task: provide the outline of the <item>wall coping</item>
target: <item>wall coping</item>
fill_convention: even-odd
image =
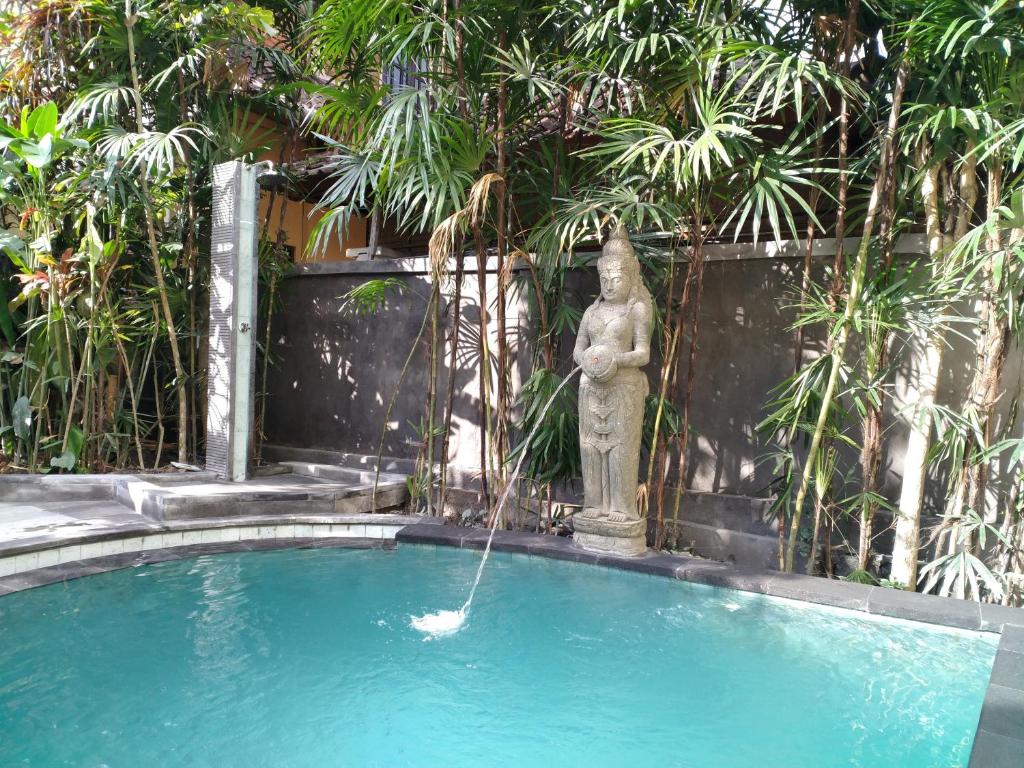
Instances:
[[[317,277],[341,275],[413,274],[418,275],[430,275],[430,261],[427,255],[397,259],[389,259],[306,262],[296,263],[286,277]],[[776,259],[803,259],[806,248],[806,239],[780,241],[764,241],[757,243],[713,243],[705,246],[706,262],[725,262]],[[921,255],[927,253],[927,243],[925,234],[906,234],[899,237],[895,246],[896,253],[908,255]],[[834,256],[836,249],[836,238],[817,238],[813,240],[815,257]],[[850,254],[859,246],[860,238],[847,236],[844,240],[844,250]],[[476,254],[466,252],[466,269],[468,274],[476,274]],[[486,272],[491,275],[497,271],[497,256],[488,256]],[[447,264],[448,272],[455,272],[456,261],[453,257]],[[526,270],[526,266],[521,263],[512,268],[516,271]],[[684,261],[681,249],[675,261]],[[577,263],[569,268],[580,268]]]

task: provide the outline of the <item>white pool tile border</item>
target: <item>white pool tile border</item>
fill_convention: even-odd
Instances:
[[[282,524],[234,526],[166,532],[106,540],[98,542],[51,547],[37,551],[0,558],[0,577],[12,575],[61,564],[125,553],[142,553],[148,551],[192,545],[276,539],[343,538],[367,538],[392,540],[403,525],[370,525],[358,523],[321,523],[317,524]]]

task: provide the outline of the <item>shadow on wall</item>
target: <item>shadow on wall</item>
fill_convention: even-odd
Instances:
[[[796,314],[776,298],[792,294],[799,286],[801,264],[796,261],[769,260],[723,261],[706,264],[699,329],[691,417],[694,433],[690,440],[691,459],[688,464],[687,483],[692,489],[763,496],[773,476],[771,463],[758,461],[768,448],[768,441],[756,433],[756,426],[763,420],[772,389],[793,373],[795,348],[792,326]],[[805,339],[805,361],[821,354],[823,343],[812,336]],[[681,372],[677,400],[683,402],[685,395],[685,365]],[[689,339],[683,354],[688,356]]]
[[[340,266],[336,273],[294,276],[282,282],[280,311],[275,318],[272,349],[276,364],[269,375],[266,442],[371,455],[376,454],[387,407],[425,313],[431,286],[426,275],[392,270],[387,275],[399,279],[406,289],[390,296],[381,313],[357,318],[341,309],[347,291],[382,273],[351,272]],[[775,258],[708,262],[706,266],[691,417],[690,457],[686,479],[693,490],[763,496],[773,476],[772,463],[761,461],[769,442],[755,431],[776,386],[794,372],[794,303],[802,266],[799,259]],[[457,357],[449,461],[473,473],[480,467],[479,313],[476,275],[468,273],[462,294],[462,329]],[[386,457],[415,458],[420,444],[418,425],[426,421],[428,329],[414,355],[391,416],[383,450]],[[513,395],[529,374],[535,330],[527,297],[511,292],[508,309],[509,347],[516,350],[512,376]],[[890,398],[883,468],[884,490],[891,499],[898,496],[907,433],[905,403]],[[969,380],[973,351],[971,340],[953,335],[940,387],[940,402],[958,407]],[[571,273],[567,281],[569,299],[583,308],[597,295],[597,278],[589,269]],[[908,339],[895,339],[892,354],[898,381],[910,377]],[[442,418],[448,373],[448,351],[439,362],[437,421]],[[857,448],[844,448],[839,461],[852,482],[857,482]],[[1012,348],[1003,389],[1021,377],[1019,348]],[[825,349],[821,335],[805,337],[804,360],[811,360]],[[568,372],[573,340],[567,336],[561,340],[561,373]],[[935,506],[943,493],[942,477],[934,477],[929,485],[929,503]],[[656,354],[645,370],[655,393],[660,362]],[[489,331],[492,360],[497,348],[494,310],[491,306]],[[443,320],[445,338],[449,338],[453,312],[448,295]],[[679,373],[677,403],[685,396],[686,364]],[[850,347],[847,364],[860,367],[860,349]],[[494,274],[488,274],[488,297],[495,296]],[[850,436],[859,444],[859,424],[852,425]],[[999,406],[1005,415],[1010,400],[1005,395]],[[848,396],[843,405],[853,410]],[[688,358],[688,339],[682,353]]]
[[[281,284],[281,309],[275,319],[272,348],[276,363],[269,375],[266,442],[375,455],[387,406],[426,310],[431,285],[425,275],[397,273],[406,290],[391,297],[377,315],[357,317],[342,310],[345,293],[376,275],[341,273],[292,277]],[[763,448],[753,432],[772,387],[792,372],[792,313],[761,297],[776,296],[792,288],[794,265],[782,261],[709,262],[706,273],[692,416],[694,433],[688,480],[698,490],[751,494],[763,490],[771,478],[771,468],[756,463]],[[462,329],[457,357],[450,459],[454,465],[472,469],[480,467],[479,412],[479,314],[475,276],[468,276],[463,289]],[[389,421],[383,454],[403,458],[415,458],[420,439],[415,426],[424,421],[428,374],[426,351],[427,330],[411,363]],[[532,354],[525,341],[534,338],[526,298],[511,293],[508,312],[509,345],[517,351],[512,388],[527,378]],[[570,292],[585,307],[597,293],[596,277],[583,271],[571,275]],[[438,416],[440,420],[448,373],[448,352],[440,363]],[[654,392],[660,360],[652,359],[646,369]],[[561,368],[568,366],[572,339],[563,339]],[[492,359],[496,348],[493,307],[490,313]],[[447,302],[444,316],[445,334],[450,334],[451,306]],[[681,402],[685,386],[685,365],[680,374],[678,398]],[[821,343],[808,343],[808,354],[815,354]]]
[[[318,448],[370,455],[376,455],[388,406],[427,311],[431,285],[426,276],[412,273],[389,274],[402,282],[402,293],[391,292],[381,312],[359,317],[342,308],[348,291],[378,275],[362,273],[347,273],[312,276],[296,276],[282,282],[281,308],[274,322],[272,349],[275,364],[268,377],[268,399],[265,429],[267,442],[300,447]],[[463,289],[459,342],[456,358],[449,460],[456,465],[474,471],[480,464],[479,416],[480,322],[476,278],[467,276]],[[389,419],[382,454],[400,458],[416,458],[422,439],[420,424],[425,425],[429,379],[428,353],[430,332],[429,321],[411,359]],[[440,332],[443,356],[438,362],[437,424],[443,419],[448,382],[451,330],[454,318],[451,296],[443,296]],[[530,336],[521,329],[519,314],[509,314],[507,339],[511,349],[521,347],[520,340]],[[493,309],[489,314],[490,370],[495,371],[496,332]],[[513,382],[519,382],[518,366],[514,366]],[[489,296],[494,296],[494,285],[488,285]],[[497,381],[491,380],[492,398]],[[517,305],[513,294],[509,305]]]
[[[940,412],[933,430],[932,449],[949,424],[941,416],[941,409],[946,408],[958,413],[964,405],[974,373],[976,349],[974,319],[977,315],[977,308],[972,302],[962,302],[954,307],[950,314],[961,319],[950,322],[937,388],[936,403]],[[895,372],[895,392],[894,417],[899,420],[899,428],[886,435],[890,461],[886,465],[886,490],[890,498],[898,498],[903,463],[908,437],[908,425],[914,404],[912,394],[920,385],[919,376],[910,361],[923,355],[922,339],[901,337],[894,344],[892,355]],[[1011,341],[1000,387],[1002,394],[996,406],[992,433],[996,437],[1012,426],[1009,421],[1013,414],[1015,393],[1022,393],[1023,349]],[[934,461],[929,468],[929,475],[925,490],[924,509],[927,514],[940,515],[943,511],[950,479],[947,465]],[[1001,485],[1009,475],[1009,455],[1004,453],[999,464],[994,468],[989,485],[989,495],[992,499],[996,491],[1007,491]]]

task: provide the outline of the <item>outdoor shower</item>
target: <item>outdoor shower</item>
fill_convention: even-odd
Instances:
[[[231,161],[214,166],[212,177],[212,213],[210,286],[206,468],[225,480],[240,481],[247,478],[253,414],[256,337],[258,254],[258,229],[257,214],[260,186],[280,191],[287,183],[287,176],[270,161],[250,165],[239,161]]]

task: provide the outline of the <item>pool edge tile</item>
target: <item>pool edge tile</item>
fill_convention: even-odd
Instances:
[[[773,575],[768,584],[767,595],[858,611],[867,612],[871,593],[876,587],[846,581],[780,572]]]
[[[971,630],[982,630],[980,603],[883,587],[875,587],[868,594],[867,612],[872,614],[961,628]]]
[[[977,731],[983,731],[1010,738],[1015,738],[1024,735],[1024,690],[1016,689],[991,682],[986,690]],[[1024,762],[1024,751],[1020,756]]]
[[[991,733],[979,728],[975,735],[974,742],[967,768],[1021,768],[1022,762],[1021,757],[1024,753],[1024,741],[1013,738]]]

